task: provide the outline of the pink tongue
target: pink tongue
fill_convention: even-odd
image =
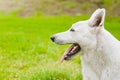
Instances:
[[[65,60],[65,56],[66,58],[67,56],[68,55],[64,54],[61,59],[60,62],[61,63]]]
[[[74,44],[71,46],[70,47],[68,50],[66,50],[61,59],[60,62],[61,64],[65,59],[67,56],[68,58],[67,54],[69,54],[69,52],[73,49],[74,45]]]

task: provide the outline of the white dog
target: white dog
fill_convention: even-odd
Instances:
[[[58,44],[72,44],[72,45],[64,54],[61,60],[61,62],[64,60],[68,60],[72,58],[72,56],[81,51],[83,54],[82,53],[81,58],[82,70],[83,80],[120,80],[120,42],[110,33],[105,29],[104,28],[105,10],[106,9],[97,9],[92,15],[90,19],[83,21],[78,22],[72,25],[72,27],[68,30],[64,32],[56,34],[51,37],[52,41]]]

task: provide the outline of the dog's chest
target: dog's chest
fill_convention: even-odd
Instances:
[[[89,68],[92,72],[98,76],[101,76],[102,72],[106,65],[108,65],[109,62],[107,61],[109,61],[107,57],[103,54],[102,53],[101,51],[97,52],[93,50],[90,51],[86,53],[84,53],[84,54],[81,59],[82,59],[82,63],[83,61],[82,65],[87,66],[87,68]]]

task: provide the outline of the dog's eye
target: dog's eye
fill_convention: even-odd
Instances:
[[[70,29],[70,31],[75,32],[75,30],[74,29]]]

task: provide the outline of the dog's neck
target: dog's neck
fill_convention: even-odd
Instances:
[[[87,47],[82,50],[83,51],[83,55],[81,56],[81,60],[84,66],[84,64],[88,64],[85,66],[87,66],[92,70],[96,72],[94,73],[98,76],[101,76],[101,74],[103,70],[104,69],[112,63],[118,61],[119,61],[119,55],[118,55],[119,53],[117,52],[120,48],[120,47],[117,46],[120,46],[119,41],[107,31],[105,30],[103,31],[96,36],[96,45],[95,43],[92,47],[91,45],[91,48]],[[116,50],[117,48],[118,50]]]
[[[110,61],[114,61],[118,59],[119,61],[119,57],[120,53],[116,52],[119,51],[120,47],[120,42],[106,30],[104,30],[96,36],[96,44],[93,44],[91,43],[92,46],[88,45],[88,47],[84,47],[86,48],[82,49],[83,53],[82,57],[85,59],[82,59],[89,63],[91,63],[91,65],[97,66],[95,65],[94,64],[98,63],[99,67],[100,65],[102,70],[103,66],[108,65],[110,65],[108,64],[112,62]]]
[[[111,49],[117,48],[115,47],[119,45],[119,41],[113,36],[112,36],[111,32],[110,34],[107,30],[103,30],[97,34],[96,33],[96,37],[95,42],[91,42],[91,44],[89,44],[83,47],[82,52],[83,50],[83,54],[85,51],[85,54],[87,50],[87,52],[90,51],[95,51],[95,52],[106,51],[108,49],[109,50],[113,50]],[[104,49],[104,50],[103,51],[103,49]],[[106,52],[104,52],[104,53],[105,53]],[[88,54],[89,54],[89,53],[88,52]],[[110,54],[110,53],[109,52],[109,54]]]

